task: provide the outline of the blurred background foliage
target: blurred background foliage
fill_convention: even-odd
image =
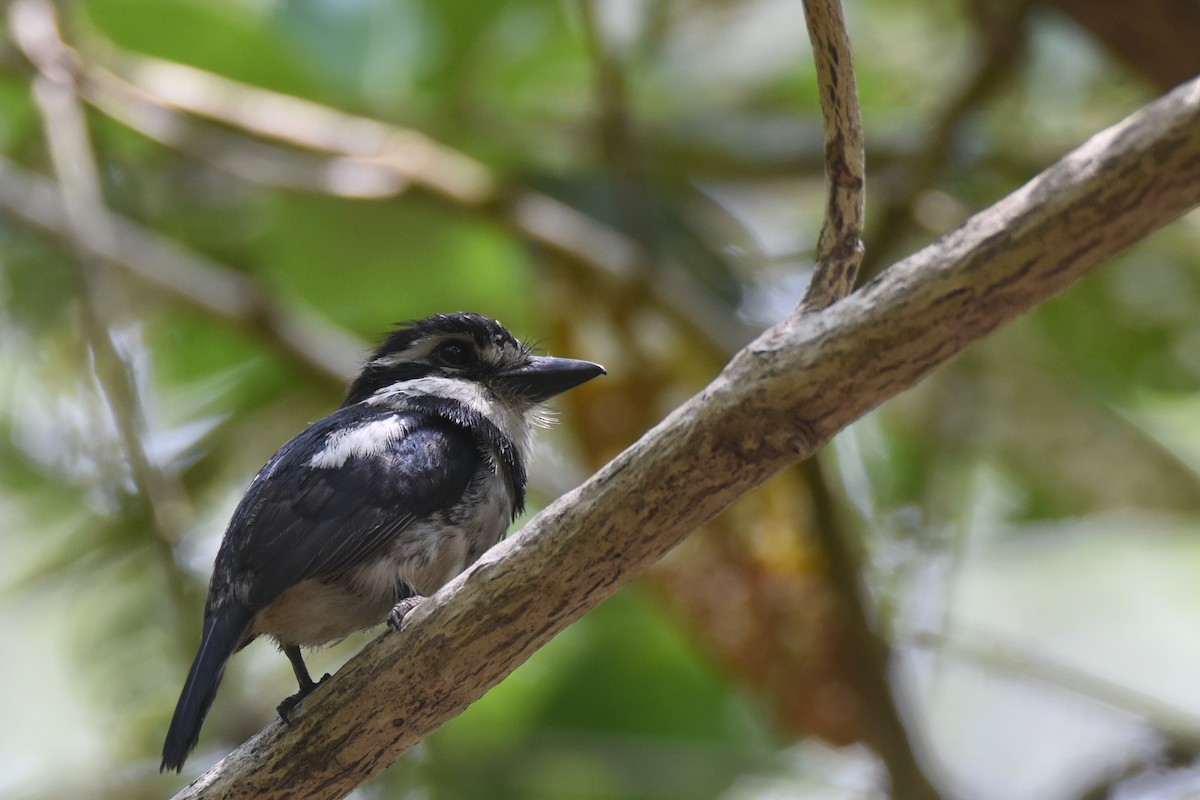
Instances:
[[[370,343],[395,321],[464,308],[493,315],[549,351],[602,361],[610,375],[562,399],[562,424],[544,435],[532,476],[535,507],[577,483],[712,378],[732,351],[792,309],[808,277],[822,203],[820,115],[800,4],[789,0],[571,2],[427,0],[84,0],[59,4],[57,33],[44,0],[22,0],[7,7],[0,53],[0,557],[0,794],[9,798],[166,796],[183,782],[157,773],[158,748],[198,635],[204,587],[224,523],[252,474],[283,440],[331,409]],[[662,564],[555,640],[500,686],[357,794],[366,798],[867,798],[893,796],[994,798],[1184,797],[1200,795],[1200,476],[1200,217],[1190,215],[847,430],[814,466],[781,475],[686,542]],[[868,277],[1010,191],[1087,137],[1200,70],[1200,6],[1185,0],[847,0],[869,154]],[[234,660],[187,775],[199,773],[268,721],[292,682],[285,659],[258,643]],[[336,669],[362,639],[316,654],[316,670]]]

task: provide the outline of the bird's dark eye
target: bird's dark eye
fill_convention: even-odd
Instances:
[[[441,344],[435,349],[433,355],[441,364],[452,367],[462,367],[467,365],[472,359],[471,349],[466,344],[456,341],[450,341]]]

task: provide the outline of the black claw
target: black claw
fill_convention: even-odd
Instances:
[[[423,595],[414,595],[402,600],[394,606],[388,617],[387,626],[393,630],[399,631],[404,618],[426,599]]]
[[[306,694],[298,692],[282,701],[276,709],[280,719],[288,726],[292,726],[290,715],[295,708]]]
[[[277,712],[281,720],[290,727],[292,723],[290,716],[300,702],[315,690],[320,685],[332,676],[327,672],[319,681],[315,682],[309,681],[306,685],[302,685],[300,691],[282,701],[277,707]]]
[[[317,683],[312,680],[303,661],[299,647],[292,645],[283,647],[283,651],[291,663],[298,683],[299,691],[281,702],[276,709],[281,720],[290,727],[292,723],[290,715],[297,705],[331,675],[327,672]]]

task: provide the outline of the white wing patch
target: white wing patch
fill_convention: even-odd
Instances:
[[[398,415],[372,421],[346,429],[333,432],[326,438],[324,447],[309,460],[308,466],[314,468],[340,468],[350,457],[372,457],[381,453],[385,448],[408,432],[408,427]]]

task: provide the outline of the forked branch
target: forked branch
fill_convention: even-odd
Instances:
[[[559,499],[414,612],[401,632],[381,635],[301,705],[290,729],[275,721],[181,793],[179,797],[338,798],[390,765],[400,754],[467,707],[526,660],[536,649],[641,572],[703,523],[782,468],[808,456],[849,423],[915,383],[989,332],[1065,288],[1123,250],[1200,203],[1200,79],[1190,82],[1095,137],[1018,190],[942,239],[892,267],[874,282],[820,313],[800,314],[768,331],[736,355],[717,378],[579,488]]]

